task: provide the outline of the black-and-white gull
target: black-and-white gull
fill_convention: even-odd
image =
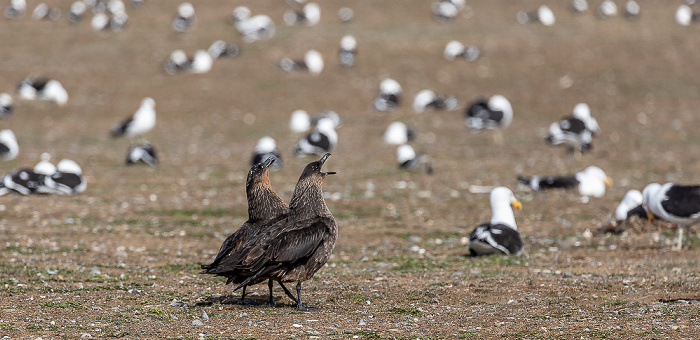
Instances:
[[[573,116],[583,121],[587,129],[591,132],[593,136],[600,134],[600,128],[598,123],[596,119],[592,117],[590,107],[585,103],[579,103],[574,107],[573,112]]]
[[[389,78],[383,80],[380,84],[379,92],[373,103],[373,106],[375,110],[382,112],[388,111],[398,107],[401,101],[402,93],[402,89],[400,85],[396,80]]]
[[[590,109],[588,105],[584,103],[580,103],[575,106],[572,116],[565,117],[558,121],[551,124],[548,131],[548,135],[544,138],[549,144],[556,145],[562,144],[567,145],[575,151],[580,153],[588,151],[592,149],[592,138],[600,133],[600,128],[596,119],[591,116]]]
[[[645,209],[642,204],[643,200],[643,194],[638,190],[634,189],[628,191],[617,206],[614,212],[614,215],[608,224],[602,225],[601,232],[620,234],[626,231],[626,226],[635,225],[640,220],[647,220],[648,216]]]
[[[615,221],[620,222],[626,220],[634,216],[641,217],[639,218],[647,219],[647,215],[642,203],[643,203],[643,197],[642,193],[638,190],[629,190],[624,196],[623,198],[616,208],[615,213]]]
[[[686,4],[681,4],[675,13],[675,19],[678,24],[684,26],[689,26],[692,22],[696,22],[700,21],[700,11],[694,11],[691,7]]]
[[[447,60],[454,60],[458,58],[462,58],[469,61],[473,61],[477,59],[481,56],[481,52],[479,48],[475,46],[467,46],[460,42],[456,40],[452,40],[446,44],[443,54]]]
[[[275,24],[269,16],[260,14],[262,15],[251,16],[251,12],[249,8],[245,6],[238,6],[232,11],[231,20],[234,25],[245,41],[250,43],[259,40],[263,40],[271,38],[275,33]]]
[[[11,0],[9,6],[5,7],[4,14],[7,19],[14,19],[18,17],[23,15],[26,11],[26,0]]]
[[[311,120],[309,114],[304,110],[296,110],[292,112],[289,123],[289,129],[296,133],[301,133],[305,132],[309,130],[311,126]]]
[[[53,79],[33,77],[28,77],[18,84],[17,90],[20,98],[27,100],[39,100],[52,101],[60,106],[64,106],[68,100],[68,94],[66,90],[59,81]]]
[[[322,112],[315,115],[311,117],[310,122],[312,126],[313,126],[317,125],[320,120],[324,120],[325,119],[329,120],[333,123],[333,127],[337,129],[342,123],[342,120],[339,114],[334,111],[330,110],[326,110]]]
[[[339,51],[338,52],[338,56],[340,65],[346,67],[350,67],[355,65],[357,61],[357,43],[355,38],[351,35],[346,35],[341,38]]]
[[[154,146],[150,144],[134,144],[128,149],[127,154],[125,161],[125,165],[133,165],[143,163],[151,166],[155,166],[159,163],[157,154],[156,150]]]
[[[33,171],[41,177],[44,180],[38,184],[33,192],[33,193],[44,194],[56,193],[56,191],[50,186],[47,183],[48,178],[57,171],[57,166],[51,162],[51,154],[47,152],[43,152],[40,157],[40,161],[34,166]]]
[[[185,72],[199,74],[206,73],[210,71],[212,67],[214,58],[209,51],[201,50],[197,50],[191,58],[186,55],[184,51],[180,50],[175,50],[170,55],[168,59],[163,64],[163,69],[170,74],[174,74],[180,72]]]
[[[189,69],[191,62],[184,51],[179,49],[172,52],[171,53],[168,58],[164,63],[163,61],[163,67],[166,72],[170,74],[174,74]]]
[[[432,175],[434,171],[433,165],[429,162],[428,157],[425,153],[421,153],[417,154],[413,148],[413,147],[407,144],[397,146],[396,155],[399,168],[412,171],[425,171],[427,174]]]
[[[2,179],[5,187],[9,189],[24,195],[39,193],[54,193],[53,189],[46,185],[46,177],[51,175],[56,172],[56,167],[49,161],[50,155],[46,154],[42,154],[42,159],[33,169],[27,168],[21,168],[13,171]]]
[[[315,25],[320,21],[321,13],[320,7],[317,3],[311,2],[305,5],[301,10],[289,10],[284,13],[283,18],[284,22],[289,26],[296,25],[304,25],[311,26]]]
[[[604,171],[598,167],[594,166],[590,166],[585,169],[572,175],[536,176],[528,177],[522,176],[518,176],[518,180],[522,183],[528,186],[535,191],[551,189],[568,189],[577,188],[581,196],[586,197],[602,197],[605,193],[606,187],[612,185],[612,179],[606,175]],[[583,199],[585,203],[588,199]]]
[[[281,155],[279,150],[277,147],[276,142],[271,136],[266,136],[260,139],[259,139],[255,147],[251,161],[251,166],[264,162],[270,158],[274,159],[273,163],[270,166],[270,168],[275,169],[280,169],[283,167],[283,163],[281,159]]]
[[[587,0],[572,0],[570,10],[575,14],[579,14],[584,12],[588,10],[589,6]]]
[[[519,255],[522,253],[524,246],[514,217],[513,208],[520,210],[523,206],[515,197],[512,191],[505,187],[495,187],[490,194],[490,200],[492,215],[490,222],[479,225],[470,233],[468,248],[471,256],[478,256],[496,254],[510,254]]]
[[[666,183],[662,185],[657,183],[653,183],[646,186],[643,191],[643,204],[650,220],[657,218],[670,222],[678,226],[678,236],[674,250],[681,250],[683,246],[683,235],[686,229],[700,221],[700,185],[680,185],[672,183]]]
[[[597,7],[596,12],[599,18],[603,18],[602,19],[611,17],[617,15],[618,11],[617,5],[611,0],[605,0]]]
[[[213,57],[208,51],[204,50],[197,50],[191,60],[191,66],[188,71],[191,73],[200,74],[209,72],[211,70],[213,62]]]
[[[36,20],[58,20],[61,16],[61,9],[56,7],[51,7],[45,3],[39,3],[35,8],[32,13],[32,18]]]
[[[108,14],[104,12],[98,12],[96,13],[95,13],[90,22],[91,28],[95,31],[99,31],[108,30],[110,27],[110,18]]]
[[[3,177],[3,184],[5,188],[24,195],[28,195],[36,192],[36,188],[40,186],[44,186],[44,180],[47,175],[41,175],[29,168],[20,168],[11,172]]]
[[[106,5],[100,6],[100,10],[96,10],[97,6],[93,8],[94,15],[91,21],[91,26],[94,31],[117,31],[123,29],[127,24],[129,20],[129,17],[126,11],[124,3],[121,1],[109,1]]]
[[[87,184],[83,176],[82,169],[75,161],[68,159],[62,159],[57,165],[54,173],[46,177],[45,182],[46,186],[50,188],[56,193],[70,195],[84,192],[86,188]]]
[[[115,126],[111,131],[111,136],[116,137],[125,136],[129,138],[134,138],[143,135],[153,129],[156,123],[155,101],[152,98],[148,97],[143,99],[139,108],[135,113]]]
[[[504,96],[496,94],[490,97],[487,102],[483,97],[478,98],[468,106],[465,112],[466,124],[472,131],[477,132],[488,129],[495,130],[494,139],[495,143],[501,145],[503,141],[502,129],[508,127],[512,121],[513,117],[513,110],[510,102]]]
[[[335,148],[338,142],[338,136],[335,130],[333,121],[329,119],[321,119],[316,125],[313,131],[301,138],[297,143],[293,151],[294,156],[311,155],[322,155],[331,151]]]
[[[318,51],[314,50],[310,50],[305,53],[303,60],[294,60],[290,58],[285,58],[280,61],[279,66],[284,70],[288,72],[292,72],[307,71],[312,75],[317,75],[321,73],[324,67],[324,63],[322,55]]]
[[[414,98],[413,104],[413,108],[416,113],[420,113],[424,112],[426,108],[432,108],[436,110],[440,110],[451,111],[456,109],[458,105],[457,99],[453,96],[448,96],[438,95],[434,92],[427,89],[425,89],[418,92]]]
[[[552,10],[546,5],[542,5],[535,11],[519,11],[516,15],[516,19],[518,23],[523,24],[539,22],[546,26],[551,26],[555,24],[556,18]]]
[[[218,40],[213,43],[209,47],[208,51],[212,58],[216,59],[225,58],[233,58],[238,56],[240,52],[240,48],[235,44],[226,42],[222,40]]]
[[[6,118],[10,116],[14,111],[14,101],[11,95],[7,93],[0,93],[0,118]]]
[[[401,145],[406,143],[415,139],[415,131],[404,123],[399,121],[391,123],[387,128],[384,133],[383,138],[384,142],[391,145]]]
[[[192,26],[194,22],[195,18],[195,11],[194,7],[191,3],[187,2],[183,2],[178,6],[176,14],[171,23],[171,27],[174,31],[179,33],[183,33],[189,30]]]
[[[87,6],[84,1],[80,0],[77,0],[72,3],[69,10],[68,16],[68,20],[73,23],[75,23],[80,22],[83,18],[88,9]]]
[[[0,131],[0,159],[4,161],[12,160],[16,158],[19,152],[19,147],[15,135],[12,130],[5,129]]]
[[[457,17],[460,12],[465,6],[465,0],[441,0],[431,4],[431,8],[433,15],[436,20],[442,21],[446,21],[451,20]]]
[[[625,2],[623,15],[624,14],[625,18],[629,19],[633,19],[638,18],[641,12],[641,8],[638,2],[634,0],[629,0]]]

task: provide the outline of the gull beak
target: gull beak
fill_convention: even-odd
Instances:
[[[613,184],[613,180],[609,177],[606,177],[604,181],[605,185],[607,186],[611,186]]]
[[[516,200],[515,200],[511,202],[511,206],[516,209],[519,210],[523,209],[522,208],[522,205],[520,201]]]

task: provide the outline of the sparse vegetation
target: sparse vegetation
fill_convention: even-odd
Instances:
[[[422,314],[422,313],[419,309],[411,307],[405,308],[407,307],[393,307],[388,310],[393,313],[407,315],[418,316]]]

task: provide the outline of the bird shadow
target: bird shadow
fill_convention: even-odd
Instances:
[[[269,301],[267,297],[259,296],[254,296],[248,297],[248,295],[242,303],[239,295],[227,295],[225,296],[210,296],[200,301],[196,302],[195,306],[211,306],[216,304],[227,305],[252,306],[276,308],[274,307],[296,307],[296,304],[289,304],[282,302],[277,302],[282,299],[275,299],[274,305],[269,304]]]

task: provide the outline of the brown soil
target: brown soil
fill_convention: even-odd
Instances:
[[[21,150],[18,159],[0,164],[2,172],[37,163],[42,152],[51,152],[55,161],[70,157],[82,165],[89,185],[85,193],[72,197],[7,195],[0,198],[0,335],[9,338],[74,338],[78,337],[279,339],[284,338],[631,338],[698,338],[698,287],[700,244],[695,228],[687,250],[672,252],[673,227],[636,221],[624,235],[599,234],[625,191],[654,182],[700,183],[696,108],[700,106],[698,26],[682,27],[672,21],[677,2],[641,1],[642,17],[632,21],[619,17],[599,21],[592,13],[572,16],[562,1],[482,1],[448,24],[432,20],[428,1],[322,1],[322,21],[316,27],[286,27],[281,20],[286,3],[249,3],[253,13],[268,13],[278,24],[274,39],[245,45],[225,19],[237,2],[196,3],[197,26],[181,36],[169,30],[176,3],[149,0],[141,9],[129,9],[130,25],[121,32],[92,32],[88,23],[38,22],[27,16],[14,21],[0,20],[1,91],[9,91],[28,74],[59,78],[71,95],[67,106],[59,108],[50,103],[18,101],[15,115],[1,123],[16,132]],[[276,286],[277,307],[237,305],[223,279],[198,275],[199,265],[211,261],[223,239],[247,218],[244,181],[252,148],[261,136],[272,135],[284,151],[285,168],[272,174],[273,187],[287,200],[302,169],[312,158],[293,159],[288,152],[298,137],[287,130],[287,119],[295,108],[315,113],[330,108],[343,116],[339,145],[326,167],[340,174],[327,179],[324,187],[341,231],[332,260],[303,286],[306,301],[322,310],[299,313]],[[515,215],[526,245],[525,257],[468,258],[462,240],[476,225],[489,219],[488,195],[469,192],[472,185],[511,187],[525,207]],[[159,167],[125,167],[122,161],[130,141],[108,139],[111,126],[133,112],[146,95],[157,101],[158,125],[147,137],[159,150],[162,163]],[[563,149],[546,146],[542,138],[547,124],[567,114],[579,102],[588,102],[603,129],[591,153],[576,161]],[[516,174],[568,174],[593,164],[602,168],[616,181],[604,197],[585,203],[573,192],[532,192],[516,184]],[[494,144],[489,133],[473,134],[463,125],[462,110],[475,96],[501,93],[511,100],[516,114],[502,147]],[[174,48],[192,53],[218,39],[241,43],[242,53],[237,59],[216,61],[209,74],[167,76],[160,65]],[[401,172],[394,163],[395,148],[381,143],[382,130],[395,119],[409,122],[419,132],[414,148],[430,155],[436,174]],[[287,74],[275,66],[283,56],[298,57],[311,47],[321,51],[327,67],[319,77]],[[414,114],[409,105],[417,91],[425,88],[459,97],[460,111]],[[404,104],[397,110],[380,116],[369,107],[383,77],[393,77],[404,86]],[[474,62],[444,60],[441,49],[453,38],[483,48],[484,58]],[[546,2],[558,16],[556,26],[518,25],[514,18],[518,10],[535,8]],[[334,56],[342,34],[354,33],[361,49],[357,67],[340,68]],[[356,21],[341,24],[335,14],[342,5],[355,9]],[[251,299],[265,302],[266,285],[250,288]]]

